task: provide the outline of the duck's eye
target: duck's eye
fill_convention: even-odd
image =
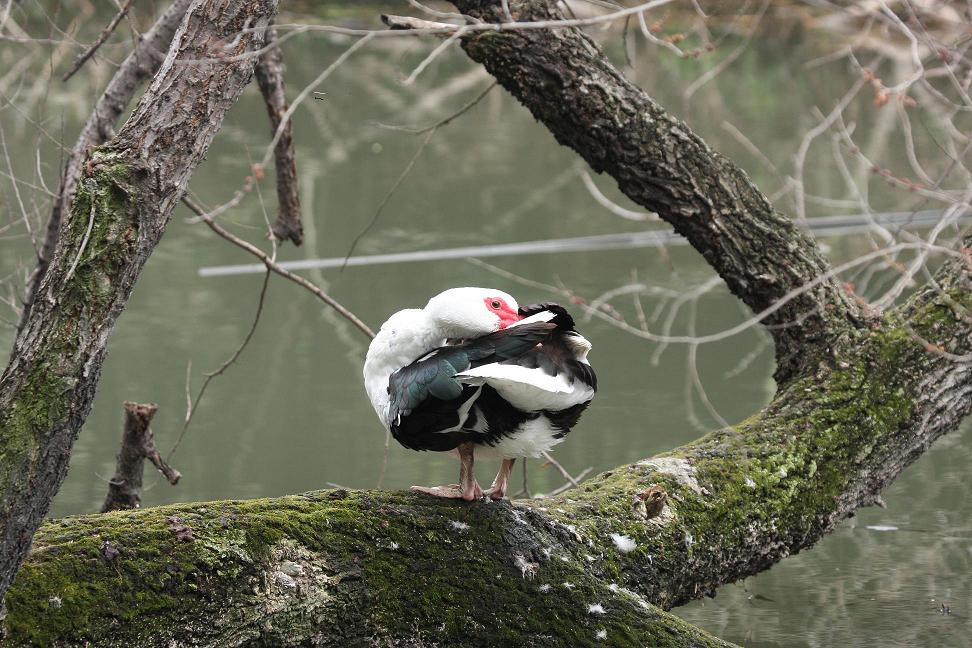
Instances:
[[[499,309],[501,305],[500,301],[498,300],[492,300],[490,304],[493,309]]]

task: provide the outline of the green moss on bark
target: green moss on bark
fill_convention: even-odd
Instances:
[[[232,637],[277,646],[294,639],[294,631],[323,635],[325,645],[361,645],[398,641],[403,637],[454,646],[558,645],[598,645],[597,632],[605,631],[609,646],[707,646],[724,644],[594,576],[583,559],[505,504],[455,504],[402,493],[352,493],[332,491],[268,500],[190,504],[71,518],[46,523],[38,534],[32,552],[8,594],[3,645],[58,645],[165,646],[172,637],[187,643],[229,643]],[[297,580],[297,589],[287,591],[281,569]]]
[[[84,356],[79,351],[98,330],[93,325],[99,311],[109,307],[118,273],[134,259],[137,224],[133,191],[127,183],[130,168],[114,156],[95,151],[80,185],[62,236],[62,249],[38,295],[37,312],[48,312],[48,327],[43,331],[28,330],[28,335],[37,336],[30,358],[21,358],[23,375],[10,378],[20,380],[20,387],[0,412],[0,501],[7,501],[15,484],[25,487],[38,470],[36,462],[52,431],[65,424],[70,412],[68,395],[86,369]]]

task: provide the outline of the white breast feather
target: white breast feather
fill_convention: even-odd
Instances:
[[[554,438],[558,431],[553,428],[546,416],[541,416],[535,419],[524,422],[515,433],[503,437],[495,446],[475,446],[476,457],[488,457],[515,458],[526,457],[537,458],[563,441],[564,437]]]

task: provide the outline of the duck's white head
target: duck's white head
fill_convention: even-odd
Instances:
[[[447,338],[470,338],[482,336],[505,328],[522,318],[518,313],[518,304],[512,296],[500,290],[483,288],[465,287],[450,289],[438,294],[429,301],[424,310],[435,326],[440,329]]]

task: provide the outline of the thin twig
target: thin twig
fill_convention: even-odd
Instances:
[[[205,380],[189,410],[178,438],[166,457],[166,461],[170,460],[182,441],[187,431],[195,413],[209,385],[214,378],[224,373],[240,356],[252,338],[259,323],[265,301],[271,271],[268,267],[260,292],[256,312],[250,328],[243,341],[226,361],[215,371],[205,374]]]
[[[545,460],[558,469],[559,472],[574,486],[578,485],[578,480],[571,476],[568,471],[547,452],[545,450],[542,454]]]
[[[355,237],[345,257],[344,263],[341,267],[341,272],[345,269],[350,258],[361,239],[368,234],[377,222],[383,210],[397,189],[407,176],[417,160],[427,146],[437,129],[434,126],[429,132],[392,186],[385,195],[369,222]]]
[[[446,117],[428,126],[420,128],[384,124],[376,121],[376,125],[382,128],[415,134],[423,134],[446,125],[466,112],[478,104],[491,90],[497,86],[498,82],[494,80],[481,93],[454,112]]]
[[[77,56],[72,67],[62,78],[62,82],[68,81],[84,64],[87,60],[91,58],[110,36],[114,31],[121,20],[125,17],[134,1],[135,0],[127,0],[116,15],[112,19],[99,36],[84,52]]]
[[[374,338],[374,332],[354,314],[310,281],[281,267],[263,251],[250,243],[232,234],[217,224],[205,210],[188,197],[183,197],[183,203],[191,210],[219,236],[239,247],[256,257],[271,271],[305,288],[340,314],[369,338]]]
[[[89,241],[90,235],[93,229],[93,225],[95,217],[96,203],[95,196],[91,195],[91,205],[89,214],[89,218],[86,230],[81,242],[78,252],[65,276],[64,284],[66,285],[72,277],[79,263]]]
[[[544,497],[551,497],[557,495],[577,486],[574,482],[568,481],[568,482],[544,495]],[[583,478],[593,470],[593,467],[589,467],[580,472],[574,480],[579,483]]]

